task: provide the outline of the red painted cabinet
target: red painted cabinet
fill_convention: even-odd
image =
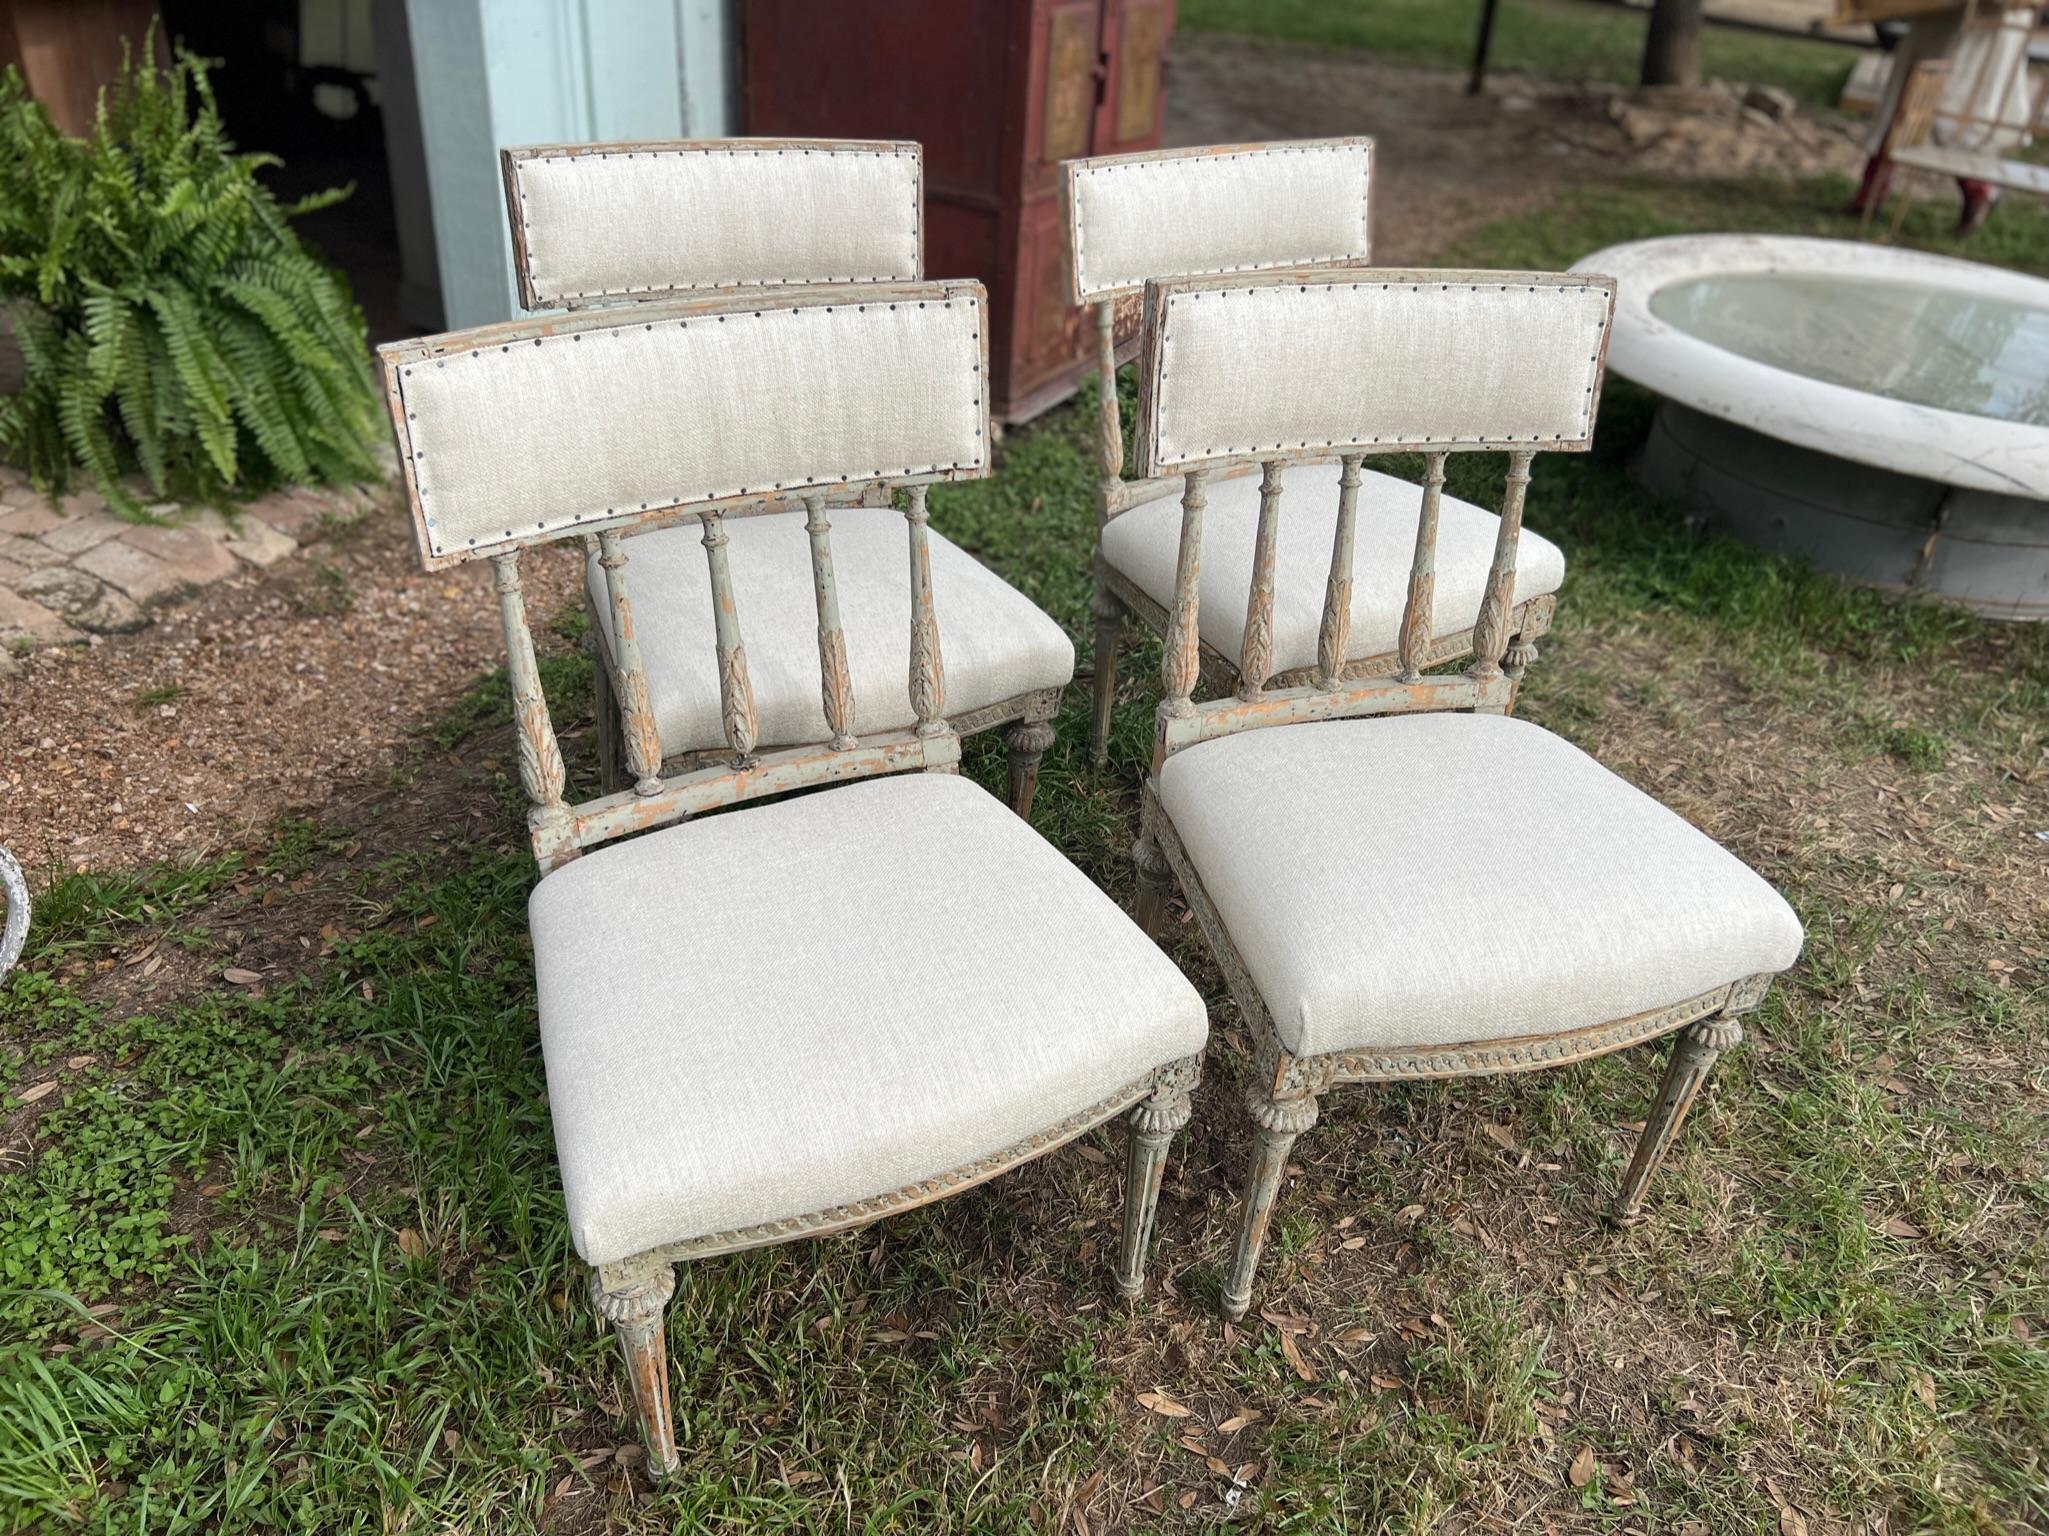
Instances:
[[[743,0],[742,72],[745,132],[756,135],[915,139],[924,145],[926,188],[926,271],[933,277],[979,277],[991,291],[992,410],[1004,421],[1023,421],[1064,397],[1091,363],[1093,340],[1065,295],[1056,165],[1067,157],[1155,148],[1162,140],[1166,65],[1174,20],[1174,0]]]

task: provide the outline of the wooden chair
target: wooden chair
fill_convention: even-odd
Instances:
[[[1669,1069],[1617,1202],[1629,1218],[1715,1058],[1742,1038],[1738,1020],[1801,948],[1800,924],[1770,886],[1708,838],[1555,735],[1507,715],[1515,687],[1505,663],[1517,601],[1522,510],[1534,455],[1589,447],[1613,305],[1612,279],[1535,273],[1300,270],[1146,285],[1137,450],[1140,473],[1182,477],[1180,547],[1151,777],[1142,788],[1139,920],[1158,935],[1170,876],[1178,882],[1257,1042],[1247,1101],[1257,1129],[1237,1249],[1222,1301],[1227,1316],[1241,1317],[1290,1145],[1316,1121],[1319,1095],[1334,1084],[1518,1071],[1570,1062],[1678,1031]],[[1426,455],[1394,678],[1350,680],[1345,673],[1364,458],[1389,451]],[[1289,466],[1331,452],[1341,466],[1315,676],[1296,684],[1272,676],[1276,560]],[[1465,671],[1424,675],[1439,627],[1441,487],[1449,454],[1506,452],[1506,494]],[[1257,468],[1261,502],[1237,695],[1196,703],[1207,491],[1215,473]]]
[[[1973,62],[1963,71],[1953,59],[1917,62],[1907,82],[1880,154],[1895,166],[1913,174],[1980,182],[2035,197],[2049,198],[2049,167],[2006,152],[2028,139],[2049,132],[2049,74],[2038,83],[2030,77],[2032,46],[2049,40],[2049,30],[2032,27],[2032,11],[2023,6],[1993,7],[1986,16],[1967,15],[1959,57],[1967,51]],[[1896,240],[1910,201],[1902,189],[1886,239]],[[1961,105],[1952,105],[1958,83],[1964,87]]]
[[[1154,152],[1063,161],[1064,218],[1072,299],[1094,309],[1100,378],[1098,542],[1096,561],[1093,757],[1106,761],[1121,621],[1127,611],[1164,638],[1174,598],[1178,526],[1172,480],[1123,480],[1123,431],[1115,382],[1119,333],[1135,338],[1137,301],[1146,281],[1301,266],[1355,269],[1369,266],[1373,140],[1357,137]],[[1349,639],[1340,670],[1347,680],[1395,671],[1403,560],[1415,534],[1416,487],[1392,475],[1366,470],[1358,488],[1364,570],[1351,595]],[[1309,679],[1317,661],[1319,610],[1309,588],[1329,549],[1340,468],[1326,455],[1307,455],[1287,471],[1286,484],[1306,510],[1281,533],[1273,558],[1284,594],[1274,612],[1267,665],[1275,681],[1291,685]],[[1218,473],[1209,483],[1210,557],[1202,569],[1203,615],[1197,654],[1215,692],[1243,689],[1244,594],[1252,565],[1261,494],[1249,471]],[[1446,621],[1432,628],[1420,664],[1451,660],[1471,650],[1470,614],[1485,582],[1497,524],[1494,514],[1456,498],[1440,497],[1438,584]],[[1510,621],[1510,672],[1519,679],[1550,625],[1565,566],[1557,546],[1526,533],[1522,580]]]
[[[524,307],[583,309],[711,291],[742,291],[825,283],[884,284],[922,278],[922,161],[917,144],[878,141],[712,140],[512,148],[501,154],[519,292]],[[935,573],[954,599],[945,655],[957,733],[1004,729],[1013,808],[1028,816],[1063,691],[1075,671],[1073,644],[1057,621],[936,531],[927,537]],[[700,641],[714,624],[688,529],[648,532],[636,551],[637,640],[657,728],[653,745],[600,735],[605,788],[652,782],[663,769],[717,759],[722,740],[711,661]],[[774,517],[734,524],[728,554],[772,643],[751,657],[760,729],[769,744],[795,744],[815,722],[816,663],[795,619],[812,607],[811,576],[800,545]],[[913,722],[895,682],[907,667],[907,608],[898,535],[888,508],[849,509],[836,522],[837,579],[849,599],[845,643],[850,674],[883,727],[905,728]],[[599,721],[609,722],[620,669],[604,553],[587,554],[586,585]],[[783,519],[799,523],[806,514],[785,503]]]
[[[1115,905],[1003,804],[957,773],[960,740],[950,722],[926,487],[988,474],[986,299],[979,283],[953,282],[764,291],[497,325],[380,348],[404,481],[427,567],[490,559],[503,623],[532,846],[544,874],[530,900],[540,1031],[570,1229],[600,1312],[616,1326],[655,1473],[676,1468],[662,1320],[676,1262],[843,1230],[961,1191],[1121,1115],[1132,1135],[1117,1288],[1137,1295],[1168,1141],[1185,1120],[1207,1026],[1201,997]],[[594,533],[611,575],[624,738],[644,763],[655,733],[628,583],[651,539],[627,533],[666,525],[695,530],[708,568],[722,760],[573,806],[537,667],[519,574],[525,549]],[[823,744],[763,749],[750,667],[763,631],[730,548],[740,523],[768,524],[805,550],[815,604],[799,623],[819,655]],[[865,697],[848,662],[832,502],[870,487],[902,493],[909,541],[901,576],[907,711]]]

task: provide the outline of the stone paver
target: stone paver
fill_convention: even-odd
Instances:
[[[111,540],[85,552],[72,563],[75,567],[113,586],[140,605],[174,593],[185,584],[167,562],[123,540]]]
[[[28,597],[63,616],[78,628],[97,633],[124,633],[145,627],[149,621],[134,602],[87,573],[72,567],[55,567],[35,572],[15,589],[18,596]]]
[[[6,511],[0,511],[0,533],[28,537],[38,536],[61,526],[64,520],[61,514],[42,504],[32,504],[25,506],[10,506]]]
[[[0,534],[0,557],[32,570],[65,564],[68,557],[64,552],[49,547],[39,540]]]
[[[238,564],[219,538],[198,527],[133,526],[123,536],[126,543],[157,557],[169,566],[177,582],[194,586],[204,586],[233,574]]]
[[[254,516],[243,518],[242,527],[236,536],[227,539],[225,547],[238,558],[255,567],[265,568],[291,555],[299,547],[297,541]]]
[[[0,586],[0,645],[7,645],[20,639],[40,643],[61,643],[84,638],[51,609],[15,591]]]
[[[218,510],[158,503],[148,509],[163,520],[157,524],[133,523],[111,512],[97,491],[74,491],[53,505],[15,469],[0,464],[0,645],[0,655],[12,645],[78,643],[89,633],[123,633],[148,626],[152,607],[252,568],[269,568],[320,536],[330,523],[343,524],[385,504],[377,487],[287,488],[223,515]],[[148,496],[147,487],[130,484],[138,496]]]
[[[311,490],[299,490],[266,499],[246,509],[249,514],[281,533],[303,544],[317,535],[325,518],[336,510],[332,503]]]
[[[41,535],[43,543],[67,557],[74,557],[102,542],[120,535],[133,525],[103,509],[67,519],[58,527]],[[80,498],[67,497],[66,505]]]

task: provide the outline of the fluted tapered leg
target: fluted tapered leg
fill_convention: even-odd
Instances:
[[[1123,606],[1099,579],[1091,605],[1095,636],[1093,714],[1090,741],[1091,760],[1099,768],[1107,763],[1107,744],[1114,710]]]
[[[591,1278],[594,1305],[614,1326],[649,1461],[651,1475],[658,1480],[677,1471],[681,1463],[676,1447],[668,1375],[664,1310],[676,1286],[674,1266],[666,1263],[651,1266],[628,1261],[624,1264],[601,1267]]]
[[[1629,1168],[1624,1176],[1611,1216],[1618,1225],[1632,1225],[1640,1218],[1645,1189],[1677,1138],[1690,1109],[1720,1056],[1742,1042],[1743,1030],[1737,1020],[1724,1014],[1697,1021],[1675,1034],[1667,1069]]]
[[[1038,784],[1043,756],[1056,739],[1051,721],[1026,719],[1017,722],[1006,729],[1005,734],[1009,771],[1009,805],[1020,817],[1028,820]]]
[[[1318,1116],[1317,1100],[1312,1094],[1277,1100],[1257,1084],[1247,1092],[1247,1105],[1255,1124],[1251,1162],[1247,1177],[1235,1253],[1222,1298],[1222,1314],[1233,1322],[1242,1318],[1250,1306],[1253,1282],[1290,1151],[1298,1136],[1313,1126]]]
[[[1199,1074],[1200,1057],[1191,1057],[1162,1069],[1151,1095],[1128,1113],[1129,1154],[1123,1223],[1116,1277],[1117,1290],[1126,1300],[1136,1300],[1144,1291],[1144,1267],[1151,1243],[1167,1153],[1173,1137],[1192,1117],[1191,1095]]]

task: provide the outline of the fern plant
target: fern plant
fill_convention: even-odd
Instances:
[[[220,501],[287,481],[339,482],[371,477],[380,425],[362,318],[337,277],[307,250],[286,221],[349,195],[344,187],[283,207],[257,178],[274,157],[236,153],[223,128],[202,62],[181,50],[171,68],[159,69],[147,44],[102,96],[91,134],[81,140],[61,134],[10,67],[0,79],[0,293],[24,358],[26,386],[0,398],[0,450],[53,495],[89,478],[112,507],[132,517],[145,514],[121,476],[138,469],[154,494]]]

